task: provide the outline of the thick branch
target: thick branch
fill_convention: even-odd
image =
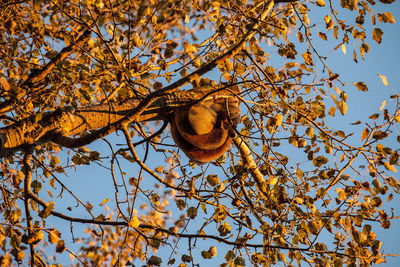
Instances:
[[[249,169],[250,173],[254,180],[256,184],[256,187],[259,192],[259,196],[268,202],[269,196],[268,192],[267,191],[267,183],[262,174],[259,170],[251,154],[250,149],[246,142],[241,138],[237,136],[236,136],[233,140],[241,155],[244,165]]]
[[[80,108],[75,110],[68,108],[45,113],[38,120],[38,115],[32,116],[6,127],[0,129],[0,157],[8,156],[18,151],[22,150],[24,146],[33,144],[38,145],[52,141],[62,146],[71,148],[83,146],[88,144],[113,132],[122,125],[133,121],[136,122],[165,119],[166,114],[175,108],[184,105],[192,103],[205,97],[212,98],[218,101],[218,98],[225,98],[231,94],[230,90],[204,88],[203,90],[199,89],[192,91],[180,91],[173,95],[159,97],[151,101],[152,104],[143,111],[140,108],[144,100],[136,99],[132,99],[121,104],[103,104]],[[72,138],[68,136],[82,136],[78,138]]]

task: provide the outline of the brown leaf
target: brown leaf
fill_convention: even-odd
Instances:
[[[325,33],[319,32],[318,33],[319,37],[325,41],[327,41],[327,35]]]
[[[61,253],[65,251],[66,249],[64,240],[59,240],[57,243],[56,247],[56,251],[57,253]]]
[[[381,29],[377,28],[376,28],[373,30],[372,37],[379,45],[382,41],[382,39],[383,31]]]
[[[358,90],[362,91],[366,92],[364,91],[368,91],[368,88],[364,82],[358,82],[354,84],[357,88]]]

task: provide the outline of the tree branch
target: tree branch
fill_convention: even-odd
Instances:
[[[25,89],[26,94],[29,88],[33,92],[33,90],[55,67],[58,64],[67,57],[78,48],[80,47],[89,40],[91,32],[90,30],[85,30],[83,33],[75,42],[64,48],[47,64],[39,70],[32,70],[27,80],[22,83],[21,87]],[[2,115],[13,110],[18,100],[17,98],[11,98],[1,103],[0,104],[0,115]],[[24,96],[19,96],[20,98]]]
[[[220,56],[211,61],[185,77],[163,88],[148,95],[142,99],[134,99],[121,105],[111,106],[107,104],[79,109],[72,112],[67,110],[59,110],[55,112],[44,114],[42,119],[38,121],[36,115],[7,127],[0,129],[0,157],[8,156],[21,149],[24,144],[42,144],[51,141],[58,143],[63,146],[70,147],[78,147],[92,142],[113,132],[122,125],[127,123],[160,118],[160,114],[165,114],[165,110],[167,106],[171,108],[170,102],[172,93],[176,91],[181,87],[213,69],[221,63],[232,57],[242,50],[247,41],[251,38],[258,28],[260,23],[264,20],[271,10],[274,4],[274,1],[268,1],[263,12],[259,16],[257,20],[251,25],[250,29],[236,45]],[[188,102],[193,101],[193,94],[184,91],[177,92],[172,104],[181,103],[182,96],[186,95]],[[71,138],[67,136],[84,134],[91,130],[95,131],[81,138]],[[48,73],[49,69],[54,68],[54,63],[50,66],[43,69],[42,73]],[[40,78],[32,78],[32,81],[39,81],[41,76],[36,76]],[[199,99],[201,92],[194,95]]]
[[[23,159],[23,171],[25,176],[24,183],[24,202],[26,217],[28,233],[30,239],[33,235],[32,217],[30,211],[30,199],[29,194],[31,191],[32,170],[31,168],[32,149],[30,149],[31,151],[26,151],[26,153]],[[35,254],[34,245],[31,241],[29,244],[30,252],[30,266],[35,266]]]

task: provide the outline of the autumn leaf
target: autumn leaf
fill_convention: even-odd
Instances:
[[[320,167],[325,164],[329,161],[329,159],[323,156],[320,156],[316,157],[314,160],[313,158],[313,162],[314,166],[319,167]]]
[[[393,172],[397,172],[397,169],[392,165],[388,162],[384,162],[384,165],[386,169]]]
[[[160,257],[156,256],[155,257],[154,255],[150,257],[148,261],[149,266],[161,266],[162,262],[162,259]]]
[[[327,41],[327,37],[325,33],[319,32],[318,33],[319,36],[322,40]]]
[[[372,37],[379,45],[382,41],[382,39],[383,31],[381,29],[377,28],[375,28],[372,33]]]
[[[106,198],[105,200],[104,198],[100,204],[100,206],[104,206],[110,199]]]
[[[135,229],[139,227],[140,225],[140,221],[138,217],[136,216],[132,216],[132,217],[128,224],[129,226]]]
[[[204,259],[211,259],[212,257],[211,253],[207,251],[203,251],[202,250],[201,255]]]
[[[195,207],[189,207],[187,211],[187,214],[189,218],[194,219],[197,215],[197,208]]]
[[[209,185],[210,184],[212,186],[216,186],[216,185],[220,184],[220,180],[219,179],[217,176],[218,175],[211,174],[207,176],[206,179]]]
[[[56,247],[56,251],[57,253],[61,253],[65,251],[66,249],[65,245],[65,241],[63,240],[59,240],[57,243]]]
[[[221,224],[218,228],[218,230],[221,236],[225,236],[229,234],[231,231],[231,226],[227,223],[225,222]]]
[[[386,86],[388,85],[388,82],[386,76],[379,74],[378,75],[381,79],[383,84]]]
[[[306,51],[308,52],[303,53],[302,56],[305,61],[306,64],[312,66],[313,64],[312,56],[310,52]]]
[[[189,54],[193,54],[197,52],[197,48],[193,45],[192,45],[189,43],[185,41],[183,44],[184,46],[185,52]]]
[[[395,23],[395,20],[393,16],[390,12],[386,12],[383,14],[378,13],[378,17],[379,21],[386,23]]]
[[[346,55],[346,48],[345,44],[342,44],[341,47],[341,49],[344,55]]]
[[[217,255],[217,248],[215,246],[211,246],[208,251],[211,255],[212,257],[216,257]]]
[[[273,186],[277,183],[278,179],[276,176],[270,176],[267,180],[267,184],[271,185],[272,186]]]
[[[60,233],[56,230],[52,230],[48,235],[48,241],[52,244],[54,244],[58,242],[60,238]]]
[[[368,92],[368,88],[364,82],[358,82],[354,84],[357,88],[358,90],[366,92],[367,90]]]
[[[7,80],[2,77],[0,77],[0,85],[2,86],[3,90],[8,91],[10,90],[10,86],[7,81]]]
[[[343,101],[339,101],[341,102],[338,102],[337,106],[340,111],[342,115],[345,115],[347,111],[348,108],[345,102]]]
[[[357,8],[357,2],[359,1],[355,0],[341,0],[341,7],[346,8],[350,10],[353,10]]]
[[[361,136],[361,141],[362,141],[368,137],[370,132],[371,131],[367,128],[365,128],[362,133]]]
[[[373,137],[374,139],[379,140],[386,138],[389,134],[386,132],[380,130],[375,132],[374,131]]]

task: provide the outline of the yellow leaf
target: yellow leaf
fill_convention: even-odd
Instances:
[[[60,237],[60,235],[58,231],[56,230],[52,230],[48,235],[48,241],[52,244],[54,244],[58,242]]]
[[[100,205],[101,206],[102,206],[108,202],[109,200],[107,197],[105,200],[104,198]]]
[[[317,0],[316,3],[317,5],[321,7],[325,6],[325,4],[324,0]]]
[[[361,141],[362,141],[366,138],[367,138],[370,132],[368,128],[365,128],[362,133],[361,136]]]
[[[337,106],[338,104],[337,97],[335,95],[331,94],[330,95],[333,101]]]
[[[388,162],[384,162],[384,165],[386,169],[393,172],[397,172],[397,169],[392,165]]]
[[[376,264],[385,263],[386,263],[386,260],[384,258],[380,257],[381,258],[377,258],[374,263]]]
[[[185,41],[183,44],[184,46],[185,52],[190,54],[191,53],[195,53],[197,52],[197,48],[194,46]]]
[[[348,108],[345,102],[343,101],[339,101],[341,102],[338,102],[337,106],[338,108],[342,114],[343,115],[345,115],[347,111]]]
[[[335,115],[336,108],[332,106],[329,111],[329,113],[328,111],[329,115],[331,115],[333,118]]]
[[[382,111],[386,105],[387,103],[387,102],[385,99],[382,103],[381,108],[380,106],[379,111]]]
[[[163,169],[163,167],[161,166],[159,166],[154,170],[158,173],[162,173]]]
[[[385,13],[386,22],[384,19],[384,22],[389,23],[395,23],[395,20],[393,16],[390,12],[385,12],[384,15]]]
[[[302,55],[304,59],[306,64],[311,66],[313,65],[312,54],[308,51],[302,54]]]
[[[341,188],[339,188],[334,191],[336,191],[338,195],[341,200],[346,200],[347,197],[345,191]]]
[[[7,81],[8,80],[6,80],[2,77],[0,77],[0,84],[3,88],[5,91],[9,91],[10,87]]]
[[[283,115],[279,113],[280,114],[277,114],[275,118],[276,118],[276,123],[275,123],[278,128],[281,124],[283,119]]]
[[[346,48],[345,44],[342,44],[341,47],[342,52],[345,54],[346,54]]]
[[[267,183],[268,184],[272,186],[273,186],[277,183],[278,179],[276,176],[272,176],[268,178]]]
[[[378,75],[381,79],[384,85],[387,86],[388,84],[386,76],[378,74]]]
[[[139,227],[140,223],[140,221],[138,217],[137,216],[133,216],[131,220],[130,220],[128,224],[130,227],[135,228],[135,229]]]

